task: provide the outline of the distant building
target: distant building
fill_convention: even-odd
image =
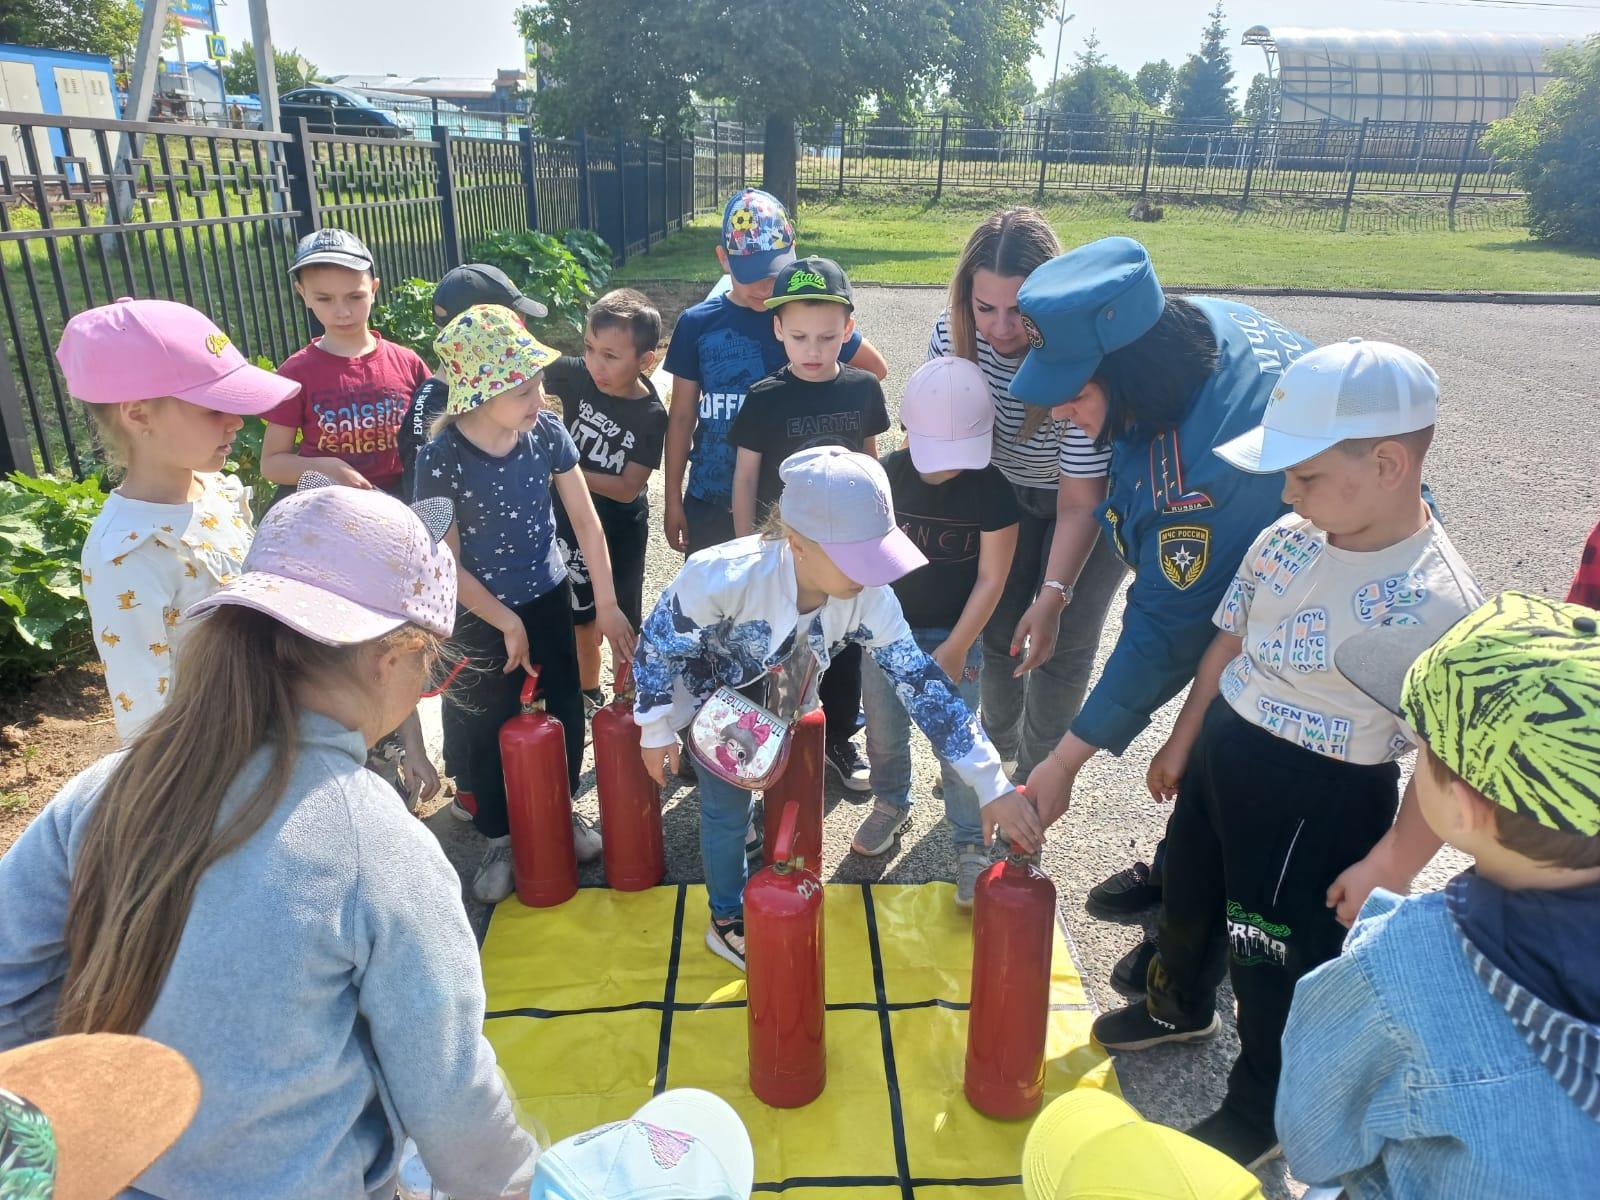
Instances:
[[[343,74],[327,79],[328,84],[363,92],[380,92],[417,98],[425,101],[438,99],[471,111],[493,113],[517,111],[520,106],[517,97],[527,77],[521,70],[499,70],[495,77],[455,77]]]
[[[116,119],[119,113],[111,63],[106,56],[15,45],[0,45],[0,109],[32,113]],[[84,158],[94,171],[101,169],[95,137],[91,131],[35,128],[31,137],[37,162],[44,173],[54,173],[56,157],[68,155]],[[31,174],[22,127],[0,124],[0,158],[15,175]]]
[[[1244,32],[1243,44],[1263,48],[1274,87],[1275,116],[1282,122],[1358,123],[1365,118],[1386,122],[1490,122],[1507,115],[1521,96],[1539,91],[1551,77],[1544,63],[1544,54],[1573,40],[1560,35],[1375,31],[1340,29],[1272,29],[1257,25]]]

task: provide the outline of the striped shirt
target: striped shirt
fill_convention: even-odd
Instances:
[[[1047,420],[1025,444],[1017,440],[1030,407],[1010,395],[1010,384],[1023,360],[998,354],[981,334],[976,334],[977,359],[989,386],[995,410],[992,461],[1014,486],[1058,490],[1060,475],[1077,478],[1102,478],[1108,474],[1111,451],[1095,449],[1092,440],[1071,422]],[[947,311],[937,318],[929,344],[928,358],[952,355]]]

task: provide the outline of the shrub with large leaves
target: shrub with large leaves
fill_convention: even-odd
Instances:
[[[590,235],[578,243],[585,260],[563,239],[538,231],[500,231],[490,235],[472,249],[472,260],[497,266],[527,295],[542,302],[550,309],[550,320],[564,322],[577,332],[582,332],[586,310],[604,283],[593,278],[587,260],[600,254],[594,246],[603,248],[605,243]],[[609,264],[610,256],[607,250],[603,260]]]

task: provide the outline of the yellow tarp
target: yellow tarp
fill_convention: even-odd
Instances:
[[[819,1100],[797,1111],[768,1108],[749,1093],[744,976],[705,949],[706,897],[700,885],[669,885],[634,894],[586,888],[558,909],[528,909],[511,900],[496,907],[481,951],[489,1004],[485,1028],[521,1107],[557,1139],[628,1115],[659,1089],[694,1085],[720,1094],[742,1115],[754,1143],[757,1192],[780,1192],[789,1200],[948,1200],[975,1193],[994,1200],[1020,1200],[1019,1163],[1028,1121],[996,1122],[973,1111],[962,1092],[971,960],[971,920],[954,909],[950,885],[829,884],[825,889],[828,1085]],[[1109,1059],[1088,1038],[1092,1012],[1064,937],[1056,930],[1045,1101],[1076,1085],[1117,1090]]]

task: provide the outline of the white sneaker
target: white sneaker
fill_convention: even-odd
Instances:
[[[512,861],[511,840],[509,835],[488,840],[488,848],[474,879],[472,889],[474,896],[481,902],[488,904],[500,903],[513,893],[515,884]]]
[[[461,822],[471,822],[474,818],[472,813],[460,803],[459,798],[453,798],[448,809],[450,816]]]
[[[981,843],[957,843],[955,847],[957,854],[955,905],[959,911],[970,913],[974,907],[975,887],[978,878],[991,862],[990,856]]]
[[[708,924],[705,936],[705,943],[712,952],[742,971],[746,970],[744,924],[742,919],[720,923],[713,917]]]
[[[574,842],[576,856],[578,863],[590,863],[599,858],[602,852],[601,833],[581,815],[574,813],[572,819]]]

